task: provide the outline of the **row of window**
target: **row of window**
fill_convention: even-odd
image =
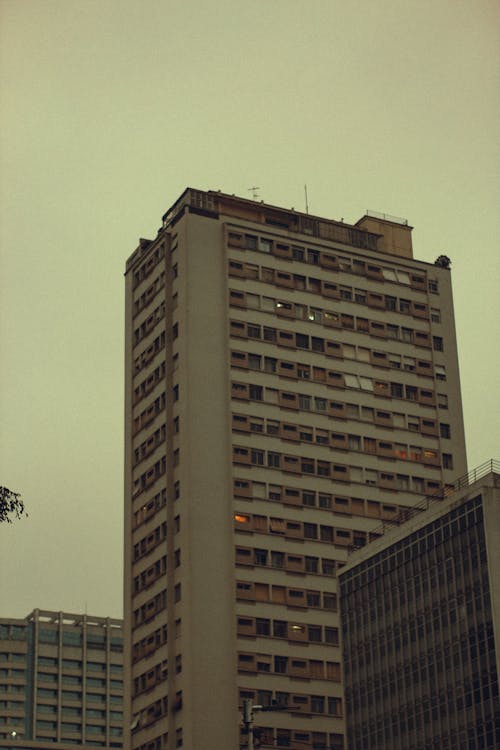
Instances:
[[[329,251],[287,243],[282,240],[275,240],[269,237],[230,231],[227,238],[227,243],[229,247],[247,250],[254,250],[287,259],[322,267],[328,270],[340,271],[365,276],[370,279],[393,282],[421,290],[426,290],[426,277],[425,272],[415,273],[409,270],[384,267],[367,260],[351,256],[346,256],[338,254],[341,250],[334,254]]]
[[[134,577],[133,582],[133,591],[134,595],[148,588],[156,582],[160,577],[166,573],[167,567],[167,557],[164,555],[139,574]]]
[[[303,291],[333,299],[353,302],[371,307],[409,315],[422,319],[429,319],[429,308],[426,302],[388,295],[362,288],[353,287],[349,285],[333,283],[331,279],[325,280],[284,271],[279,269],[266,267],[251,263],[245,263],[230,259],[228,263],[228,276],[233,277],[260,281],[281,288]],[[441,316],[438,308],[430,308],[430,316],[433,322],[441,322]],[[249,306],[259,307],[252,298],[261,297],[248,292]],[[296,317],[303,317],[301,313]],[[263,300],[268,298],[262,296]]]
[[[164,423],[134,450],[133,468],[134,468],[154,452],[158,446],[166,440],[166,426]]]
[[[38,656],[37,663],[38,667],[52,667],[57,670],[61,666],[63,671],[68,670],[75,670],[79,671],[85,666],[87,671],[94,671],[105,672],[108,668],[112,672],[119,672],[123,671],[121,664],[88,661],[82,662],[81,660],[69,659],[63,659],[61,660],[55,657]]]
[[[27,653],[18,652],[20,653],[14,652],[0,652],[0,662],[6,662],[10,661],[17,662],[25,662],[27,657]]]
[[[8,701],[4,700],[0,700],[0,710],[5,710],[9,709],[15,711],[23,711],[25,705],[24,700],[10,700]]]
[[[145,350],[134,359],[134,368],[133,373],[135,377],[138,374],[153,361],[157,353],[165,349],[166,337],[165,331],[162,331]]]
[[[163,270],[154,280],[150,286],[141,294],[141,296],[134,301],[133,310],[133,315],[134,317],[151,303],[157,294],[163,289],[165,281],[165,273]]]
[[[158,511],[165,507],[167,500],[167,495],[166,488],[163,488],[160,492],[156,493],[154,497],[134,512],[132,528],[134,530],[151,519]]]
[[[339,646],[339,633],[338,628],[334,627],[293,622],[282,620],[255,617],[237,616],[237,635],[242,636],[278,638],[294,642],[307,643],[319,643],[334,646]]]
[[[57,705],[43,704],[37,704],[36,709],[38,713],[45,714],[61,715],[62,717],[69,716],[76,716],[81,717],[83,713],[81,707],[75,706],[62,706],[60,709]],[[123,720],[123,713],[120,711],[108,711],[103,709],[87,708],[85,711],[86,718],[99,719],[103,720],[108,719],[111,721],[118,722]]]
[[[341,546],[352,546],[353,544],[357,547],[364,546],[368,539],[367,532],[357,530],[334,527],[329,525],[312,523],[259,515],[236,512],[234,516],[234,526],[237,531],[244,532],[276,535],[291,540],[313,540]]]
[[[292,442],[322,445],[334,450],[362,452],[387,458],[396,458],[436,466],[440,466],[440,453],[436,450],[414,445],[384,440],[378,440],[370,437],[338,432],[292,423],[241,414],[232,414],[232,432],[253,433],[274,437]],[[447,464],[445,468],[452,468],[450,454],[444,454],[447,458],[442,462]],[[429,420],[434,429],[436,420]],[[273,454],[268,454],[268,461]]]
[[[0,678],[23,679],[24,681],[25,675],[25,669],[5,668],[0,668]]]
[[[329,611],[337,611],[337,594],[329,592],[273,585],[265,583],[245,581],[236,581],[236,600],[254,601],[264,603],[282,604],[290,607],[323,609]]]
[[[294,302],[288,299],[275,298],[244,291],[240,289],[229,289],[229,306],[260,311],[292,319],[325,326],[329,328],[356,330],[380,337],[403,341],[409,343],[429,340],[417,338],[417,332],[422,333],[421,329],[415,329],[357,316],[335,310]],[[407,300],[399,300],[376,293],[357,290],[354,299],[351,288],[328,284],[338,290],[338,295],[328,294],[339,300],[346,300],[364,304],[371,308],[396,311],[399,304],[399,311],[420,320],[429,320],[429,309],[426,303]],[[436,336],[436,343],[442,342],[442,337]],[[434,318],[438,317],[437,311],[432,313]]]
[[[139,641],[133,644],[132,649],[132,655],[133,663],[135,663],[141,659],[149,656],[167,642],[168,636],[167,626],[163,625],[152,633],[146,636]]]
[[[427,406],[436,406],[436,395],[434,390],[378,379],[306,365],[292,361],[267,357],[243,351],[231,350],[231,367],[261,371],[296,380],[311,380],[336,389],[353,389],[371,393],[386,398],[406,399]],[[278,396],[278,405],[294,409],[299,409],[298,394],[286,397]],[[437,403],[440,408],[447,408],[447,397],[438,394]]]
[[[322,477],[339,482],[360,483],[379,487],[390,490],[410,490],[410,476],[393,472],[372,470],[358,466],[341,464],[328,461],[252,448],[246,446],[234,445],[233,450],[233,465],[255,466],[268,469],[277,469],[284,472],[295,474],[308,474],[312,476]],[[421,477],[412,478],[413,483],[412,490],[424,494],[430,494],[439,488],[439,482]]]
[[[366,643],[373,653],[367,664],[367,670],[363,669],[363,663],[356,664],[357,669],[346,670],[346,676],[350,675],[348,694],[352,701],[353,707],[364,707],[371,704],[373,698],[377,701],[399,694],[404,685],[411,685],[416,694],[423,695],[437,682],[441,684],[445,675],[448,688],[456,695],[469,691],[478,690],[481,684],[485,692],[496,680],[494,645],[494,638],[492,634],[492,645],[487,650],[485,641],[481,642],[480,652],[481,658],[489,651],[490,660],[482,658],[480,665],[477,659],[478,648],[474,649],[474,656],[470,653],[471,649],[465,638],[453,644],[440,644],[434,649],[418,650],[418,655],[410,659],[410,649],[405,646],[403,654],[396,654],[396,660],[390,650],[388,660],[384,653],[380,656],[369,638]],[[386,663],[394,664],[394,668],[385,670]],[[364,644],[359,643],[360,654]]]
[[[99,693],[87,692],[83,694],[81,690],[67,690],[63,689],[61,692],[61,698],[63,702],[76,702],[81,703],[83,695],[87,703],[94,703],[102,705],[106,698],[103,694]],[[52,700],[58,698],[58,692],[55,690],[49,690],[45,688],[37,688],[37,697],[45,700],[49,699]],[[121,695],[110,695],[108,700],[112,703],[121,705],[123,700]],[[121,683],[118,684],[122,687]]]
[[[341,676],[340,664],[336,662],[308,659],[301,659],[260,653],[238,652],[238,672],[264,673],[289,676],[295,678],[326,680],[340,682]]]
[[[160,321],[161,322],[165,317],[165,303],[163,300],[134,331],[133,336],[133,347],[137,346],[141,341],[151,333]]]
[[[293,748],[295,750],[344,750],[344,738],[342,734],[336,733],[329,733],[313,731],[309,729],[300,729],[296,730],[275,728],[270,727],[256,726],[254,729],[254,738],[261,743],[261,747]],[[262,717],[259,717],[258,721],[262,721]]]
[[[133,551],[133,562],[134,562],[149,554],[163,542],[166,540],[167,532],[167,526],[166,522],[163,522],[137,542],[134,546]]]
[[[167,750],[168,746],[168,733],[165,733],[136,747],[135,750]]]
[[[87,689],[105,689],[108,684],[111,690],[120,690],[124,687],[122,680],[91,677],[84,677],[75,675],[63,674],[61,678],[63,689],[63,693],[67,693],[68,700],[75,700],[75,696],[80,690],[84,682]],[[38,676],[40,684],[45,684],[49,683],[54,686],[58,684],[59,680],[57,674],[43,673],[39,672]],[[54,699],[58,696],[57,690],[44,687],[39,687],[36,692],[40,698]],[[65,685],[78,687],[79,690],[64,690]],[[90,701],[91,694],[86,694]],[[102,702],[103,696],[99,696]]]
[[[136,697],[153,689],[157,685],[168,680],[168,660],[163,660],[152,667],[134,679],[133,684],[133,697]]]
[[[382,427],[395,428],[436,436],[449,439],[451,435],[450,425],[445,423],[437,424],[436,420],[428,417],[423,418],[419,416],[384,410],[352,403],[333,400],[307,394],[286,391],[284,397],[282,392],[277,389],[232,380],[231,387],[231,397],[238,400],[263,402],[298,411],[312,411],[339,419],[360,421],[375,424]]]
[[[159,396],[144,409],[133,421],[133,434],[134,436],[143,429],[153,422],[157,415],[164,411],[166,404],[166,396],[163,391]]]
[[[0,624],[0,640],[19,640],[23,641],[26,640],[26,626],[13,625],[5,624]]]
[[[166,589],[161,591],[156,595],[147,601],[141,606],[134,610],[133,615],[133,627],[135,628],[150,621],[160,612],[167,608],[167,593]]]
[[[433,365],[431,361],[406,355],[358,346],[351,343],[339,342],[303,334],[285,332],[269,327],[244,323],[240,321],[231,321],[231,334],[239,338],[261,340],[290,348],[310,350],[336,358],[356,361],[376,367],[400,370],[443,381],[447,380],[446,369],[444,365]],[[299,369],[298,378],[306,380],[311,379],[311,367]],[[248,353],[249,361],[257,364],[258,360],[252,360],[253,353]],[[273,372],[270,364],[266,371]],[[256,365],[251,369],[262,369]],[[264,357],[264,362],[268,358],[272,362],[272,358]]]
[[[159,245],[153,252],[151,252],[143,264],[134,271],[133,278],[133,287],[134,289],[146,278],[150,275],[158,264],[164,259],[165,253],[165,249],[163,245]]]
[[[138,713],[133,718],[131,726],[132,732],[151,726],[164,716],[168,715],[169,707],[168,696],[156,700],[144,708]]]
[[[166,373],[166,364],[163,360],[134,390],[133,399],[133,404],[134,406],[145,397],[161,382],[165,379]]]
[[[273,344],[291,349],[303,349],[335,358],[344,358],[344,350],[347,354],[347,358],[356,359],[354,345],[325,338],[267,326],[261,326],[257,323],[230,319],[230,335],[238,338],[258,340],[269,344]],[[381,322],[357,318],[356,330],[368,333],[372,336],[380,338],[387,338],[387,325]],[[411,329],[401,329],[406,332],[402,340],[412,345],[431,348],[431,338],[428,332]],[[377,351],[378,356],[370,357],[371,349],[356,347],[360,353],[359,360],[383,367],[390,367],[389,354],[384,351]],[[431,363],[426,360],[419,360],[421,364],[422,374],[432,377]],[[441,337],[432,337],[433,346],[442,352],[443,344]],[[355,330],[354,317],[348,325],[342,324],[346,328]],[[364,321],[360,328],[359,324],[360,320]]]
[[[235,551],[235,564],[241,566],[253,566],[266,567],[282,570],[288,573],[307,573],[335,577],[338,568],[342,567],[343,562],[328,558],[320,558],[315,556],[292,554],[274,550],[268,550],[250,547],[236,546]]]
[[[482,497],[477,496],[434,521],[366,559],[346,573],[342,581],[346,594],[356,592],[375,581],[381,581],[381,570],[385,575],[390,569],[395,570],[402,568],[404,564],[411,564],[418,572],[424,560],[428,560],[428,553],[438,547],[443,546],[447,557],[463,560],[469,555],[477,554],[484,543]],[[474,544],[471,544],[470,536],[474,539]]]
[[[59,724],[55,722],[44,720],[38,720],[36,723],[36,727],[37,731],[56,731],[58,728],[63,736],[67,733],[82,733],[82,730],[86,734],[104,734],[108,731],[111,736],[117,737],[122,735],[122,727],[108,727],[107,729],[103,726],[89,725],[84,726],[80,723],[72,722],[62,722]]]
[[[342,717],[342,702],[341,698],[330,696],[318,696],[280,691],[262,690],[253,690],[245,688],[240,689],[240,701],[247,699],[260,701],[257,705],[271,706],[273,703],[292,713],[321,714],[325,713],[337,717]]]
[[[331,510],[336,514],[365,516],[385,520],[393,520],[397,518],[404,518],[406,507],[357,497],[333,495],[328,493],[311,490],[252,481],[246,479],[238,478],[233,481],[233,496],[249,499],[262,499],[286,505]],[[410,487],[409,482],[410,478],[406,477],[406,490]]]
[[[143,492],[150,488],[166,471],[166,456],[164,456],[156,462],[147,470],[141,474],[138,478],[134,480],[133,487],[133,499],[134,499]]]

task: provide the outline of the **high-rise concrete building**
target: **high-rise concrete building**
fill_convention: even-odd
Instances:
[[[426,499],[410,514],[412,518],[354,554],[339,574],[348,750],[494,750],[500,747],[500,707],[498,679],[500,668],[500,464],[492,461],[457,482],[448,496]]]
[[[0,619],[0,749],[13,748],[66,750],[77,745],[84,747],[121,748],[123,732],[123,633],[121,620],[40,610],[36,609],[24,619]]]
[[[340,670],[337,569],[345,563],[348,546],[366,544],[380,519],[396,519],[418,500],[466,471],[465,451],[450,274],[445,262],[435,265],[413,259],[411,229],[405,221],[370,213],[352,225],[210,191],[186,190],[167,213],[154,241],[142,239],[126,264],[125,679],[131,690],[129,742],[134,750],[197,749],[228,750],[246,746],[249,737],[240,734],[242,700],[265,706],[275,700],[283,710],[255,713],[261,747],[322,748],[343,748],[344,716]]]

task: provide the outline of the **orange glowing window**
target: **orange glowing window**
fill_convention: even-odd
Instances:
[[[250,521],[250,517],[246,515],[239,514],[235,514],[234,517],[234,521],[240,523],[249,523]]]

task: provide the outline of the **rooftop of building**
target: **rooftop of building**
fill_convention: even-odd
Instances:
[[[51,624],[62,625],[66,627],[80,627],[84,625],[96,627],[115,628],[121,629],[123,626],[123,620],[115,618],[94,616],[86,613],[82,614],[76,614],[59,611],[55,611],[35,609],[24,618],[0,618],[0,623],[17,624],[24,624],[35,622],[46,624]]]
[[[407,259],[413,259],[413,253],[411,233],[413,229],[405,219],[374,211],[367,211],[359,220],[352,224],[339,220],[322,217],[290,208],[286,208],[267,203],[213,190],[204,191],[188,187],[183,192],[162,217],[162,225],[158,231],[158,236],[165,230],[174,226],[187,209],[192,212],[217,218],[221,215],[243,221],[262,224],[268,231],[275,230],[303,235],[321,240],[334,241],[344,245],[396,256]],[[127,270],[154,241],[142,238],[137,249],[127,261]]]
[[[485,488],[494,488],[500,491],[500,461],[491,459],[459,478],[454,483],[444,485],[433,494],[424,496],[420,502],[413,506],[406,508],[398,518],[383,522],[369,533],[373,540],[362,548],[350,548],[348,561],[339,571],[339,577],[363,561],[371,557],[390,545],[430,523],[436,518],[442,516],[461,504]]]

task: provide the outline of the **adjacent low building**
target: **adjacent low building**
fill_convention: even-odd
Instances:
[[[498,679],[500,662],[500,463],[492,461],[470,474],[438,497],[427,498],[409,513],[410,518],[398,528],[392,528],[375,541],[355,553],[339,573],[347,742],[348,750],[456,750],[486,750],[500,747],[500,709]]]
[[[86,747],[121,748],[123,731],[123,637],[121,620],[40,610],[36,609],[24,619],[0,619],[0,748],[52,748],[62,750],[79,745]]]

